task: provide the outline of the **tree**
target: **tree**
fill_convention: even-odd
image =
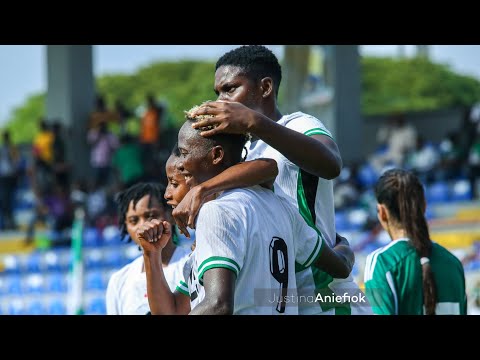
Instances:
[[[435,64],[424,58],[403,59],[364,57],[362,61],[362,111],[364,115],[374,115],[387,114],[400,111],[425,111],[458,106],[470,106],[480,100],[480,81],[474,78],[457,74],[450,70],[447,65]],[[199,61],[158,62],[144,67],[132,74],[111,74],[102,76],[97,79],[98,92],[104,94],[109,107],[113,107],[115,100],[121,100],[129,108],[133,110],[144,104],[146,94],[152,93],[167,106],[167,113],[171,126],[178,127],[184,122],[184,111],[204,101],[217,99],[213,89],[214,63]],[[39,118],[45,115],[45,94],[36,94],[31,96],[20,106],[13,111],[7,126],[11,130],[13,140],[17,143],[30,143],[38,129],[37,122]],[[285,98],[284,82],[278,99],[280,106]],[[134,117],[129,120],[133,128],[138,127],[138,119]]]
[[[39,119],[45,115],[45,93],[31,95],[27,98],[24,104],[19,106],[14,109],[6,127],[11,133],[12,141],[15,143],[31,143],[39,128]]]
[[[454,73],[447,65],[433,63],[424,57],[405,59],[365,57],[362,60],[362,114],[367,115],[375,115],[409,111],[427,111],[458,106],[467,107],[472,105],[480,99],[480,81],[474,78]]]

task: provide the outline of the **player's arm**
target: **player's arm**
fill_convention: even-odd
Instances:
[[[398,299],[396,295],[395,284],[392,276],[390,272],[383,268],[381,261],[378,261],[378,257],[375,257],[376,251],[367,256],[364,274],[365,294],[372,307],[372,311],[377,315],[398,315]]]
[[[162,250],[171,238],[171,225],[165,221],[161,222],[155,219],[143,224],[137,231],[137,235],[144,252],[144,261],[147,283],[147,292],[150,310],[153,315],[163,315],[167,314],[174,315],[186,315],[190,310],[190,300],[188,296],[178,291],[172,293],[167,282],[163,270],[162,259]]]
[[[336,234],[336,243],[333,249],[333,250],[345,260],[345,262],[350,269],[350,273],[351,272],[355,263],[355,255],[347,239],[339,234],[337,232]]]
[[[190,315],[232,315],[234,308],[234,299],[236,275],[235,272],[225,268],[212,268],[204,273],[203,278],[205,297],[190,313]]]
[[[342,159],[337,145],[331,138],[325,135],[316,135],[308,136],[278,124],[262,114],[250,109],[242,104],[236,102],[216,101],[203,104],[193,112],[192,116],[203,115],[215,115],[214,117],[202,119],[191,126],[198,128],[210,125],[215,125],[213,129],[201,132],[202,136],[209,136],[219,133],[252,133],[277,150],[297,166],[314,175],[326,179],[333,179],[339,175],[342,167]]]
[[[336,278],[347,278],[351,272],[352,266],[348,260],[344,257],[342,253],[337,252],[335,249],[331,249],[328,245],[326,241],[322,240],[322,242],[319,255],[314,262],[313,265],[323,271]]]
[[[180,231],[186,235],[189,233],[186,227],[195,228],[195,219],[200,208],[209,196],[222,191],[237,188],[241,188],[256,185],[260,185],[272,189],[276,177],[278,173],[278,169],[276,160],[265,158],[242,162],[230,167],[214,177],[192,188],[174,210],[172,214]]]
[[[295,242],[295,249],[296,271],[300,271],[309,267],[314,266],[327,273],[335,278],[347,278],[352,270],[354,260],[349,256],[343,256],[349,251],[344,248],[347,242],[346,239],[337,239],[337,245],[338,249],[332,249],[317,230],[308,225],[297,211],[291,207],[286,207],[291,210],[292,218],[292,225],[294,226]]]

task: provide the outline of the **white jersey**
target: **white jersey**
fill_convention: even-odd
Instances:
[[[236,274],[234,305],[234,314],[263,314],[267,315],[298,314],[295,269],[308,267],[318,258],[323,243],[322,238],[306,224],[296,210],[287,202],[270,191],[259,186],[225,191],[220,197],[203,205],[198,215],[196,227],[196,248],[186,266],[187,279],[176,287],[178,291],[190,296],[192,310],[204,299],[203,276],[206,271],[213,268],[227,268]]]
[[[137,258],[113,274],[109,281],[106,292],[106,305],[107,315],[144,315],[150,311],[147,294],[147,288],[146,275],[143,271],[144,259],[142,255]],[[166,280],[171,290],[174,291],[176,285],[183,277],[183,268],[186,260],[191,252],[190,250],[182,247],[176,247],[168,266],[163,268]]]
[[[333,248],[336,237],[334,199],[333,194],[333,181],[316,177],[301,169],[278,151],[259,138],[255,141],[248,142],[246,147],[248,151],[247,160],[252,160],[260,158],[270,158],[276,160],[279,172],[274,184],[274,192],[284,198],[296,208],[308,224],[322,234],[329,245]],[[334,279],[329,275],[315,268],[311,268],[297,274],[298,294],[305,296],[315,296],[319,289],[322,294],[325,290],[337,292],[341,291],[341,296],[346,291],[356,293],[361,291],[351,275],[346,279]],[[332,136],[321,121],[310,115],[300,112],[296,112],[292,114],[283,116],[277,123],[288,128],[308,136],[321,135]],[[345,307],[333,306],[324,303],[322,308],[321,302],[315,302],[299,307],[300,314],[315,314],[356,313],[371,312],[366,307],[349,309],[348,303]]]

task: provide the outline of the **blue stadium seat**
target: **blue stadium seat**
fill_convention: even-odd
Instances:
[[[91,227],[85,229],[83,235],[83,245],[86,247],[96,247],[101,245],[102,243],[101,235],[97,229],[93,227]]]
[[[449,187],[447,183],[442,181],[438,181],[438,182],[432,184],[427,187],[427,192],[426,194],[427,198],[427,202],[434,203],[440,203],[449,201],[450,197],[450,191]]]
[[[473,195],[470,182],[467,180],[458,180],[452,184],[451,199],[453,201],[467,201],[472,200],[473,196]]]
[[[364,227],[368,219],[368,213],[366,210],[362,209],[354,209],[349,212],[348,217],[348,221],[350,228],[350,230],[359,231]]]
[[[47,270],[52,271],[61,271],[63,268],[60,262],[60,256],[54,251],[48,251],[42,256],[44,257],[43,261]]]
[[[96,297],[98,298],[93,298],[87,305],[85,312],[89,315],[105,315],[106,313],[106,307],[105,300],[104,298]]]
[[[343,211],[338,211],[336,212],[335,213],[335,223],[337,232],[341,232],[350,230],[350,226],[347,213]]]
[[[6,255],[4,259],[4,269],[5,273],[10,274],[17,274],[21,273],[21,268],[20,259],[18,256],[12,255]]]
[[[8,277],[5,281],[5,288],[8,294],[11,295],[22,295],[23,293],[22,287],[22,283],[21,279],[19,275],[13,275]]]
[[[6,313],[9,315],[24,315],[26,314],[25,307],[22,301],[18,299],[15,299],[8,304]]]
[[[60,300],[56,299],[58,300],[53,300],[50,304],[48,308],[48,314],[51,315],[66,315],[67,313],[66,305]]]
[[[85,286],[87,291],[88,290],[105,290],[107,284],[104,281],[102,273],[99,271],[93,271],[88,273],[87,273]]]
[[[29,272],[41,272],[42,270],[42,256],[37,252],[35,252],[28,255],[26,261],[26,270]]]
[[[33,301],[27,308],[26,311],[26,315],[43,315],[47,314],[47,310],[44,305],[40,301],[36,300],[37,301]]]
[[[114,245],[121,245],[121,238],[120,233],[117,227],[115,226],[106,226],[102,233],[103,242],[105,246]]]
[[[378,178],[378,174],[375,171],[370,164],[366,164],[362,166],[361,166],[358,172],[357,179],[357,180],[363,188],[369,188],[373,186],[376,182]]]
[[[86,268],[98,268],[102,266],[103,264],[103,256],[104,258],[103,252],[99,249],[89,249],[85,251],[84,257]]]
[[[47,289],[49,292],[60,293],[66,293],[68,289],[67,280],[66,276],[68,276],[68,273],[63,274],[61,273],[54,273],[48,278],[47,283]]]
[[[26,276],[24,289],[25,293],[39,294],[44,293],[46,289],[44,285],[45,283],[43,275],[37,274],[31,274],[31,275]]]

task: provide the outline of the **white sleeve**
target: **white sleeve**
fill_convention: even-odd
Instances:
[[[118,298],[119,300],[118,291],[118,282],[116,274],[114,273],[111,277],[108,283],[108,285],[106,291],[106,314],[109,315],[118,315],[120,314],[118,306]]]
[[[291,211],[293,218],[295,242],[295,250],[296,272],[301,271],[311,266],[320,254],[322,246],[325,242],[322,235],[313,228],[309,226],[303,218],[298,212],[298,211],[291,206],[293,211]]]
[[[196,230],[196,246],[195,250],[198,267],[198,281],[203,285],[203,276],[206,271],[213,268],[226,268],[232,271],[238,276],[244,262],[245,246],[245,226],[240,219],[229,211],[221,208],[216,202],[211,202],[202,206],[198,215]]]
[[[333,138],[330,132],[320,120],[312,116],[308,115],[303,115],[303,116],[295,118],[290,121],[286,124],[286,127],[306,135],[308,136],[317,135],[326,135]]]

